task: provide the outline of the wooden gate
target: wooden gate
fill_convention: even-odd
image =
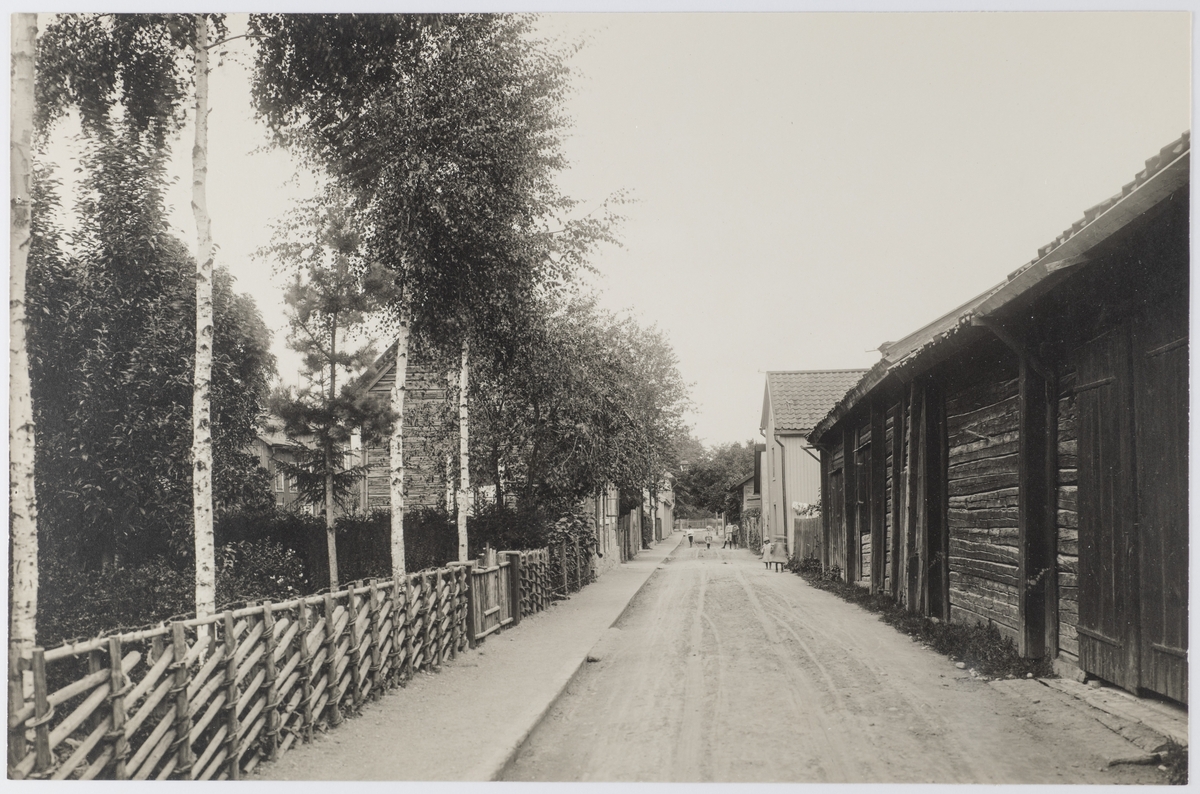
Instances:
[[[1187,702],[1187,633],[1188,553],[1187,458],[1188,414],[1187,307],[1185,294],[1167,306],[1158,305],[1134,321],[1120,324],[1080,349],[1076,391],[1079,409],[1078,501],[1079,505],[1079,632],[1080,666],[1086,671],[1133,691],[1144,688]]]
[[[844,473],[842,469],[830,472],[829,479],[830,486],[829,503],[829,536],[827,540],[827,553],[826,566],[830,568],[837,567],[845,571],[846,567],[845,540],[846,536],[844,510]]]
[[[1129,424],[1125,415],[1122,390],[1129,387],[1123,347],[1128,337],[1117,327],[1081,348],[1076,389],[1079,410],[1078,455],[1080,613],[1078,626],[1081,668],[1124,687],[1137,688],[1136,650],[1131,635],[1135,625],[1131,576],[1135,538],[1133,523],[1133,466]]]
[[[1187,653],[1188,643],[1188,304],[1183,290],[1167,305],[1160,304],[1133,324],[1134,420],[1137,458],[1140,594],[1139,685],[1186,703],[1188,699]]]
[[[519,603],[519,594],[514,591],[518,581],[513,564],[514,553],[499,554],[495,549],[487,549],[481,556],[478,564],[472,567],[471,587],[469,593],[471,638],[474,643],[514,621],[514,605]]]

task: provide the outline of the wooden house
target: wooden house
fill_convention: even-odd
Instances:
[[[814,427],[807,438],[821,450],[823,562],[924,614],[963,623],[991,622],[1029,657],[1049,656],[1062,674],[1091,675],[1134,691],[1147,690],[1187,702],[1189,134],[1156,154],[1122,191],[1096,207],[1000,284],[883,350],[883,358]]]
[[[767,373],[760,427],[766,443],[762,453],[760,485],[763,537],[785,542],[789,553],[794,547],[794,503],[816,503],[820,497],[820,467],[818,455],[806,437],[813,427],[863,374],[866,370],[822,370],[818,371],[776,371]]]
[[[409,511],[441,507],[452,513],[458,474],[457,393],[458,361],[441,362],[433,354],[411,344],[406,367],[404,415],[405,509]],[[366,445],[367,473],[364,510],[390,510],[390,456],[388,438]],[[361,378],[362,386],[388,403],[395,380],[396,343],[393,343]]]

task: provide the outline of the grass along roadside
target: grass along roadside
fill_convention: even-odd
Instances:
[[[1053,677],[1050,659],[1027,659],[1020,656],[1012,640],[1003,636],[994,625],[980,622],[972,626],[948,622],[911,613],[887,594],[872,594],[865,588],[842,581],[840,569],[834,568],[822,572],[819,561],[812,559],[798,561],[794,559],[786,567],[803,578],[811,585],[880,615],[881,620],[949,658],[982,678]]]

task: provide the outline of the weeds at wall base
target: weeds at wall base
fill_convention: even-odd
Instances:
[[[994,625],[979,623],[972,626],[940,621],[912,613],[887,594],[871,594],[867,589],[841,580],[841,570],[835,566],[822,572],[819,560],[812,559],[798,560],[793,559],[786,568],[802,577],[811,585],[880,615],[881,620],[945,655],[984,676],[1025,678],[1029,674],[1039,678],[1054,677],[1049,658],[1028,659],[1021,657],[1011,639],[1003,636]]]

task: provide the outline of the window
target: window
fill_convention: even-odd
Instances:
[[[276,468],[275,475],[275,490],[278,492],[282,492],[285,490],[284,475],[280,469]]]

